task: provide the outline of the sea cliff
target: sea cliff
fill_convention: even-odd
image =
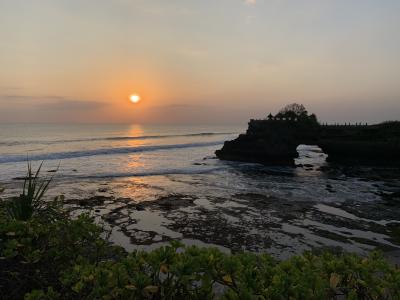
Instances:
[[[268,119],[258,120],[250,120],[247,131],[234,140],[225,142],[223,148],[216,151],[217,157],[223,160],[253,162],[268,165],[294,165],[294,159],[298,157],[297,146],[301,144],[307,144],[318,145],[328,156],[327,161],[351,164],[400,164],[400,122],[393,121],[374,125],[349,124],[339,125],[322,125],[317,122],[315,115],[308,115],[305,110],[301,115],[290,112],[281,112],[275,116],[269,115]]]

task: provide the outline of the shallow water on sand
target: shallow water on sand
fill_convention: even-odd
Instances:
[[[400,247],[391,236],[392,229],[400,220],[400,201],[396,195],[400,190],[400,173],[398,169],[332,167],[325,162],[326,156],[317,146],[299,145],[298,168],[270,167],[253,164],[221,161],[215,158],[214,151],[222,146],[223,141],[235,138],[239,132],[244,132],[247,126],[174,126],[78,125],[58,126],[38,125],[0,125],[0,182],[6,189],[5,197],[15,195],[21,187],[21,180],[16,180],[26,174],[26,156],[37,166],[43,159],[44,163],[44,175],[55,176],[49,195],[65,194],[67,205],[75,214],[88,210],[102,223],[112,231],[111,240],[127,249],[151,249],[174,239],[180,239],[187,244],[208,245],[218,246],[225,251],[267,251],[280,258],[314,248],[335,247],[363,254],[376,247],[386,250],[396,250]],[[59,168],[56,173],[48,172]]]

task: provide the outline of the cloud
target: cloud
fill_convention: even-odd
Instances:
[[[5,102],[9,104],[22,104],[26,105],[43,110],[53,110],[51,111],[60,110],[92,110],[97,109],[103,107],[107,105],[107,103],[95,101],[81,100],[71,99],[60,96],[38,96],[16,95],[0,95],[1,102]]]
[[[163,105],[157,106],[153,106],[152,109],[196,109],[207,108],[207,106],[203,105],[188,104],[180,103],[176,103],[174,104]]]
[[[0,86],[0,91],[4,92],[8,91],[7,92],[13,91],[14,92],[18,90],[22,90],[22,88],[21,87],[13,86]]]
[[[64,100],[59,100],[52,103],[42,104],[43,108],[53,110],[92,110],[100,108],[106,106],[107,104],[103,102],[92,101],[72,100],[68,100],[62,99]]]
[[[60,101],[65,99],[64,97],[56,96],[33,96],[25,95],[7,94],[3,94],[5,95],[0,95],[0,99],[3,101],[12,102],[23,102],[28,103],[34,101],[38,102],[55,101]]]
[[[257,0],[244,0],[244,3],[248,5],[256,5],[257,4]]]

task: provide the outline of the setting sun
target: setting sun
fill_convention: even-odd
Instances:
[[[140,100],[141,99],[139,95],[135,94],[134,94],[130,96],[130,101],[133,103],[138,103]]]

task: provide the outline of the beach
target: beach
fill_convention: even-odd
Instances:
[[[297,167],[271,167],[255,164],[223,161],[216,159],[214,152],[221,147],[224,141],[235,137],[246,129],[246,125],[220,126],[63,125],[20,125],[0,125],[0,181],[5,190],[4,197],[15,196],[21,188],[26,171],[27,158],[36,166],[43,162],[42,176],[54,177],[48,193],[49,198],[64,194],[65,206],[73,216],[87,211],[101,224],[110,231],[110,241],[128,250],[139,249],[151,250],[177,239],[189,245],[214,246],[226,252],[248,251],[269,253],[281,259],[310,250],[327,248],[363,254],[377,248],[387,252],[398,251],[400,244],[392,236],[392,228],[400,223],[398,200],[400,185],[398,168],[382,167],[347,167],[328,164],[324,153],[316,146],[298,146],[299,158],[295,160]]]

